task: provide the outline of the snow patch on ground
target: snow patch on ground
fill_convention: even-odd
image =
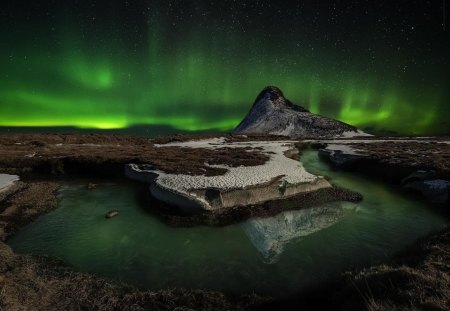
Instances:
[[[366,133],[358,129],[357,131],[346,131],[336,137],[348,138],[357,137],[369,137],[373,136],[373,135]]]
[[[19,180],[19,176],[15,175],[4,174],[0,174],[0,191],[2,191],[6,190],[11,186],[17,181]]]
[[[192,201],[200,203],[206,209],[214,208],[201,190],[210,189],[216,189],[221,192],[229,190],[241,190],[246,191],[253,187],[260,187],[275,181],[281,185],[300,185],[305,184],[310,185],[318,182],[317,188],[330,186],[321,177],[313,175],[307,172],[299,161],[288,158],[283,153],[295,147],[292,141],[260,141],[238,142],[227,142],[224,137],[210,139],[182,142],[174,142],[156,145],[160,148],[169,147],[214,149],[227,148],[258,148],[260,152],[267,155],[268,159],[264,165],[232,167],[225,165],[209,165],[210,167],[223,168],[228,171],[223,175],[215,176],[177,174],[167,173],[149,166],[131,164],[127,166],[127,176],[133,179],[150,182],[153,195],[164,197],[173,204],[192,206]],[[253,198],[243,198],[245,202]],[[166,193],[162,194],[159,189],[163,189]],[[235,152],[247,152],[247,151],[236,150]],[[185,197],[187,201],[181,198]]]
[[[223,165],[210,165],[213,167],[225,168],[229,171],[223,175],[217,176],[205,176],[177,174],[169,174],[154,170],[159,176],[156,181],[161,186],[182,192],[186,192],[190,189],[212,188],[229,189],[237,189],[257,185],[268,182],[279,176],[283,176],[282,180],[294,184],[305,182],[312,182],[316,180],[317,176],[311,174],[306,171],[300,162],[286,157],[283,153],[292,148],[292,143],[287,143],[282,141],[250,142],[245,142],[225,143],[224,138],[175,143],[170,143],[163,145],[159,145],[159,147],[170,146],[175,146],[189,148],[210,148],[214,149],[223,148],[239,148],[243,147],[262,148],[261,152],[269,155],[269,159],[264,165],[243,167],[230,167]]]
[[[174,146],[179,147],[198,148],[213,149],[227,147],[233,147],[228,145],[224,146],[227,142],[225,137],[219,137],[217,138],[213,138],[200,140],[196,140],[181,142],[172,142],[165,144],[156,144],[153,146],[158,147],[172,147]]]

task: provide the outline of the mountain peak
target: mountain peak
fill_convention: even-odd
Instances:
[[[274,101],[280,98],[285,99],[284,96],[283,92],[277,87],[275,86],[268,86],[264,88],[257,97],[256,101],[257,101],[262,98],[267,97],[271,100]]]
[[[346,137],[368,135],[345,123],[309,112],[307,109],[297,105],[286,99],[282,91],[277,86],[267,86],[258,95],[251,109],[245,118],[236,128],[234,132],[261,133],[272,134],[288,136],[292,138],[309,137],[323,138],[324,137]]]
[[[278,87],[274,86],[267,86],[261,91],[254,102],[254,106],[265,101],[270,101],[274,105],[280,108],[286,108],[296,110],[294,111],[308,112],[308,110],[303,107],[293,104],[290,100],[286,99],[282,91]]]

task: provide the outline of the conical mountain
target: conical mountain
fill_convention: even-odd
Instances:
[[[262,133],[288,136],[292,138],[326,138],[343,137],[366,136],[368,135],[355,127],[343,122],[312,113],[300,106],[294,104],[284,97],[283,93],[279,88],[272,86],[267,86],[257,97],[250,111],[241,123],[236,127],[235,132],[246,133]]]

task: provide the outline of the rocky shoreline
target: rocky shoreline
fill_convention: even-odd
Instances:
[[[310,174],[303,167],[299,161],[288,157],[286,153],[294,147],[291,141],[253,141],[230,143],[223,136],[219,138],[187,142],[160,144],[155,146],[162,149],[177,147],[181,148],[180,154],[194,150],[225,152],[235,159],[246,158],[249,151],[266,160],[257,165],[221,165],[205,163],[208,167],[223,169],[224,173],[216,176],[196,175],[187,174],[182,172],[170,173],[159,167],[148,164],[128,164],[125,168],[126,177],[149,184],[150,191],[155,198],[182,209],[189,214],[209,212],[213,214],[217,211],[232,208],[241,208],[274,200],[282,200],[304,193],[310,193],[325,188],[333,187],[323,177]]]
[[[0,310],[128,310],[132,311],[139,310],[245,310],[261,308],[272,298],[263,298],[253,294],[231,297],[220,292],[197,289],[164,289],[156,291],[140,290],[135,287],[101,278],[93,274],[77,272],[60,261],[50,258],[15,254],[6,244],[0,242]]]
[[[237,297],[227,295],[221,292],[196,289],[164,289],[156,291],[140,290],[135,287],[102,278],[93,274],[77,272],[60,261],[49,257],[15,254],[5,242],[8,238],[12,237],[17,230],[44,214],[57,207],[56,191],[60,186],[58,182],[38,180],[32,180],[25,182],[18,182],[7,190],[0,193],[0,310],[150,310],[173,310],[177,308],[186,309],[213,310],[221,309],[226,310],[245,310],[259,308],[272,299],[251,294]]]
[[[378,140],[358,142],[354,141],[313,142],[312,146],[319,149],[319,155],[339,169],[355,171],[381,179],[386,182],[400,186],[406,191],[416,193],[425,200],[445,206],[450,207],[450,140],[432,141],[410,139],[412,140],[388,140],[382,141]]]
[[[165,157],[154,144],[175,141],[185,141],[193,138],[180,136],[168,137],[151,140],[135,137],[92,135],[9,135],[0,137],[0,173],[19,174],[24,179],[0,194],[0,296],[0,309],[17,310],[24,308],[37,310],[60,309],[112,309],[121,310],[168,309],[181,308],[208,310],[221,309],[269,309],[276,305],[285,308],[293,306],[346,308],[352,306],[374,310],[391,309],[401,310],[410,307],[418,309],[429,307],[439,311],[448,309],[450,299],[448,290],[450,282],[448,229],[421,241],[415,246],[413,253],[401,254],[391,263],[349,273],[329,287],[314,289],[309,293],[301,293],[302,301],[296,298],[280,301],[255,295],[231,297],[219,292],[196,290],[180,290],[142,291],[126,285],[113,282],[88,274],[75,272],[70,268],[50,258],[15,254],[3,241],[10,237],[21,227],[57,206],[55,194],[59,186],[58,177],[75,172],[86,174],[112,176],[123,175],[123,169],[118,174],[117,169],[130,162],[145,163],[161,161],[159,165],[175,172],[186,168],[186,160],[190,170],[203,170],[207,161],[228,161],[228,155],[224,153],[218,155],[213,152],[202,154],[194,150],[180,156],[177,149],[164,150]],[[331,187],[274,202],[270,201],[250,206],[246,209],[237,207],[208,214],[186,216],[177,214],[161,205],[161,217],[172,226],[212,225],[224,225],[254,216],[273,215],[287,209],[319,205],[326,202],[341,200],[356,201],[362,199],[352,191]],[[391,160],[390,165],[413,171],[433,166],[443,178],[448,175],[446,168],[438,167],[439,163],[446,163],[447,155],[444,151],[442,161],[432,162],[424,160],[420,163],[409,161],[407,157],[414,157],[414,153],[402,153],[399,148],[399,162]],[[236,165],[261,163],[265,159],[250,152],[250,158],[236,160]],[[250,137],[239,135],[230,135],[230,141],[267,140],[263,135]],[[408,150],[417,148],[434,152],[430,147],[448,148],[448,144],[431,144],[424,148],[412,143]],[[436,287],[443,289],[438,292],[432,292],[422,289]],[[405,297],[411,294],[423,296],[408,301]],[[213,167],[207,174],[222,174]],[[324,147],[327,143],[315,141],[316,146]],[[196,160],[200,154],[204,157],[200,161]],[[371,155],[370,161],[375,161],[375,155]],[[269,140],[282,140],[279,136]],[[97,299],[100,292],[102,299]]]
[[[184,214],[202,214],[183,222],[223,225],[243,220],[256,215],[270,215],[281,211],[288,204],[274,204],[270,207],[261,205],[269,201],[299,196],[303,193],[307,193],[307,200],[303,200],[298,208],[307,207],[313,202],[329,202],[333,200],[360,200],[357,194],[349,195],[349,191],[323,191],[324,199],[309,199],[320,195],[311,193],[320,189],[332,187],[324,178],[307,173],[295,157],[296,153],[292,151],[295,141],[280,141],[286,137],[267,135],[247,135],[231,134],[216,138],[209,136],[177,136],[157,138],[152,140],[139,137],[92,135],[38,135],[0,135],[0,173],[17,174],[25,178],[39,177],[52,180],[66,176],[86,176],[95,178],[99,176],[132,177],[150,184],[151,193],[160,200],[170,202],[171,210],[159,201],[157,206],[164,206],[160,210],[169,215]],[[200,147],[186,148],[182,143],[194,139],[201,142]],[[167,180],[165,184],[153,181],[159,173]],[[180,176],[186,185],[183,191],[177,190],[181,181]],[[221,143],[209,144],[208,140],[215,139]],[[175,186],[171,188],[167,186],[167,182]],[[179,206],[189,207],[180,210]],[[248,179],[254,180],[248,184]]]
[[[57,207],[57,199],[55,195],[59,187],[59,182],[38,180],[30,182],[17,182],[5,191],[0,192],[0,241],[5,241],[15,233],[21,227],[31,222],[41,215]]]
[[[362,196],[355,192],[334,186],[320,189],[315,191],[302,193],[282,200],[275,200],[267,201],[261,204],[244,206],[237,206],[226,209],[220,209],[205,213],[200,213],[192,215],[184,215],[174,212],[172,208],[159,202],[150,205],[159,206],[157,216],[165,223],[174,227],[189,227],[201,225],[214,226],[225,226],[246,220],[253,217],[268,217],[276,215],[283,211],[290,210],[294,210],[318,206],[327,203],[339,201],[358,202],[362,200]]]

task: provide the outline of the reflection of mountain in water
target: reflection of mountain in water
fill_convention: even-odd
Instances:
[[[292,240],[304,237],[333,225],[343,218],[346,213],[345,204],[347,207],[349,203],[335,202],[316,207],[292,211],[287,211],[270,218],[257,218],[251,219],[243,224],[244,229],[251,241],[268,263],[274,263],[282,253],[285,245]]]

